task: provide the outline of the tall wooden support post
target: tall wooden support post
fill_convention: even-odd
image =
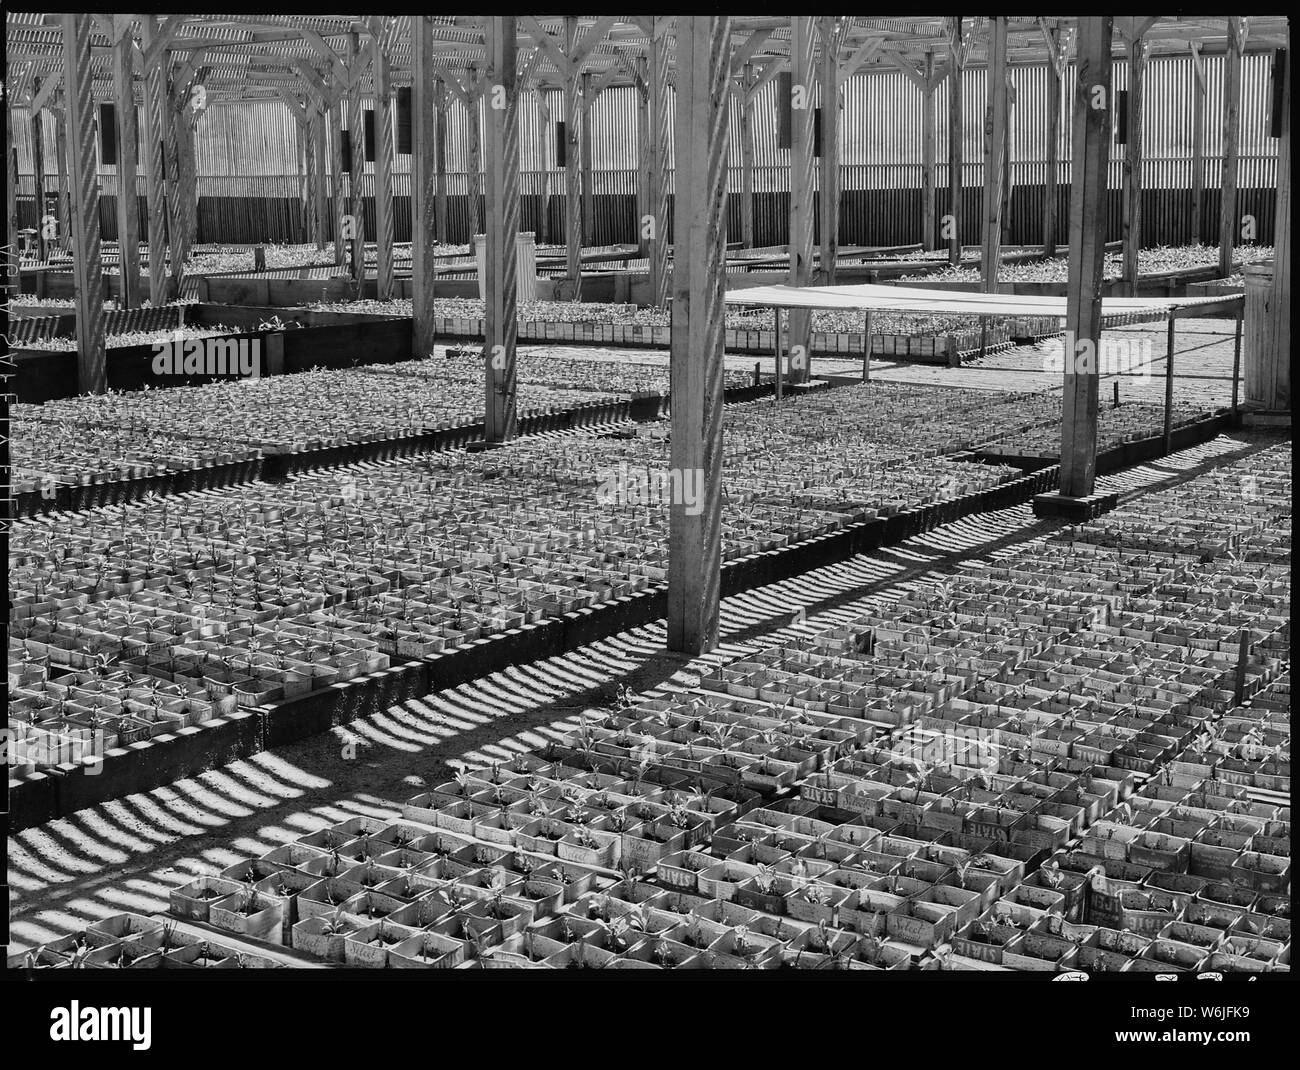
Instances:
[[[1077,498],[1092,495],[1095,483],[1098,407],[1098,354],[1100,341],[1108,158],[1111,133],[1111,48],[1113,21],[1111,17],[1080,17],[1078,24],[1076,83],[1074,93],[1071,200],[1061,458],[1061,496]],[[1075,354],[1085,354],[1091,346],[1092,360],[1081,359]]]
[[[1205,111],[1207,88],[1204,66],[1196,43],[1190,45],[1193,64],[1192,119],[1191,208],[1190,240],[1196,244],[1202,244],[1205,236],[1204,223],[1205,157]]]
[[[161,58],[165,71],[164,138],[165,172],[164,177],[169,265],[166,287],[169,301],[177,299],[180,294],[185,252],[183,246],[183,212],[180,200],[180,151],[177,124],[172,103],[174,87],[171,57],[165,50]]]
[[[935,249],[935,201],[937,134],[934,73],[934,56],[932,51],[927,50],[924,57],[922,101],[922,246],[928,251]]]
[[[741,240],[744,248],[749,249],[754,247],[754,165],[755,151],[753,121],[753,99],[755,76],[752,64],[746,63],[743,69],[740,120],[741,182]]]
[[[580,162],[582,191],[582,232],[584,245],[595,245],[594,230],[594,192],[592,114],[595,98],[593,94],[591,71],[584,71],[581,76],[582,116],[580,126],[581,158]]]
[[[820,65],[820,100],[822,104],[822,168],[818,190],[822,220],[819,255],[823,265],[817,276],[824,286],[835,286],[836,261],[840,259],[840,66],[836,44],[839,39],[835,27],[836,18],[819,18],[822,29],[822,61]]]
[[[51,108],[55,123],[56,165],[55,182],[59,240],[60,247],[69,248],[71,229],[70,204],[70,188],[66,147],[67,134],[65,120],[65,109],[61,107]]]
[[[962,216],[963,158],[964,123],[963,118],[962,80],[965,63],[965,49],[961,37],[961,21],[958,17],[954,22],[950,43],[951,73],[949,84],[948,136],[949,202],[950,229],[948,239],[949,263],[955,265],[960,262],[962,246],[961,220]]]
[[[329,158],[326,136],[327,122],[327,109],[324,101],[316,100],[311,110],[311,131],[315,164],[312,174],[313,211],[316,222],[315,240],[319,251],[324,251],[329,227],[326,199],[326,178]]]
[[[364,125],[361,101],[361,76],[366,64],[360,53],[357,33],[353,32],[347,36],[346,52],[349,80],[347,115],[350,151],[349,172],[349,229],[352,235],[350,252],[352,283],[359,293],[365,278],[365,233],[362,185],[365,163]]]
[[[670,114],[668,90],[670,54],[667,23],[664,16],[654,16],[648,48],[648,89],[650,113],[650,180],[649,184],[651,223],[649,266],[651,294],[655,307],[666,308],[669,298],[669,190],[667,176],[668,145],[670,126]]]
[[[1290,135],[1290,111],[1293,61],[1290,47],[1291,31],[1288,23],[1286,60],[1284,70],[1278,131],[1277,196],[1275,213],[1273,290],[1268,306],[1268,314],[1273,320],[1271,335],[1275,341],[1279,360],[1291,360],[1290,333],[1291,314],[1290,273],[1290,245],[1292,222],[1292,159]],[[1240,349],[1241,319],[1237,322],[1237,348]],[[1285,402],[1290,409],[1289,391]]]
[[[165,61],[144,65],[144,154],[148,160],[148,181],[147,186],[150,301],[153,306],[165,304],[169,298],[166,268],[168,213],[165,183],[167,123],[169,113]],[[146,15],[141,18],[141,46],[147,52],[159,33],[157,15]]]
[[[517,235],[519,228],[519,173],[518,96],[516,54],[516,20],[514,16],[490,16],[487,29],[487,50],[491,65],[486,113],[488,137],[488,176],[486,200],[485,297],[485,324],[486,440],[493,444],[507,441],[516,436]]]
[[[725,207],[729,122],[728,57],[729,17],[679,16],[677,23],[675,154],[678,176],[674,226],[677,242],[673,280],[670,374],[673,395],[671,455],[673,503],[670,507],[667,648],[695,656],[716,646],[719,635],[723,442],[723,348],[726,226]]]
[[[342,115],[345,86],[337,84],[334,80],[338,77],[331,70],[332,102],[329,109],[330,167],[330,191],[333,221],[332,234],[335,265],[341,267],[346,264],[346,244],[343,237],[344,229],[343,217],[348,213],[344,194],[343,175],[345,167],[343,139],[343,124]]]
[[[1059,136],[1061,109],[1061,85],[1064,63],[1060,50],[1060,29],[1050,29],[1046,31],[1049,50],[1047,69],[1046,92],[1045,168],[1043,214],[1043,244],[1045,256],[1052,257],[1056,255]]]
[[[98,188],[96,178],[95,118],[92,94],[91,37],[94,16],[87,14],[63,14],[62,25],[67,127],[67,152],[72,185],[73,248],[73,272],[78,361],[78,390],[83,393],[102,393],[106,391],[105,333]]]
[[[1005,16],[997,16],[992,19],[987,77],[988,81],[988,101],[985,114],[984,137],[984,177],[981,267],[982,292],[996,293],[1000,257],[1003,165],[1007,112],[1006,64],[1007,60],[1007,24]]]
[[[538,129],[540,133],[538,148],[538,160],[540,171],[538,178],[539,205],[536,238],[537,244],[550,244],[549,214],[550,210],[550,161],[551,155],[548,149],[553,137],[550,112],[546,99],[546,93],[544,87],[538,86],[535,91],[538,114]]]
[[[413,355],[418,359],[433,355],[435,341],[435,298],[436,264],[434,257],[435,231],[436,149],[438,118],[434,103],[434,36],[431,16],[417,15],[411,17],[412,125],[411,188],[412,196],[412,335]]]
[[[45,191],[46,186],[44,128],[42,109],[38,107],[33,107],[30,114],[30,131],[32,150],[35,214],[37,235],[36,240],[39,261],[43,263],[48,260],[51,242],[46,237],[47,230],[45,223],[46,216]],[[34,91],[39,88],[40,83],[39,79],[34,79]]]
[[[1223,147],[1222,194],[1219,233],[1219,268],[1221,276],[1231,275],[1233,255],[1238,224],[1236,203],[1238,178],[1242,50],[1244,30],[1242,17],[1233,16],[1228,19],[1228,49],[1225,58],[1223,111]]]
[[[1141,220],[1143,133],[1143,88],[1146,63],[1146,47],[1144,38],[1139,36],[1128,42],[1128,88],[1127,137],[1122,171],[1124,183],[1123,214],[1123,259],[1122,276],[1130,295],[1136,295],[1139,270],[1139,253],[1141,246]]]
[[[309,172],[311,165],[311,154],[305,110],[295,102],[292,106],[298,109],[294,114],[296,137],[296,154],[295,158],[298,204],[295,225],[295,244],[305,244],[310,236],[311,228],[311,200],[309,190]]]
[[[813,77],[815,36],[812,16],[793,16],[791,35],[791,119],[789,241],[789,285],[806,286],[812,282],[814,235]],[[790,362],[789,383],[796,384],[807,382],[810,362],[811,318],[809,309],[790,308],[787,315]]]
[[[638,256],[644,258],[649,256],[649,236],[644,220],[650,212],[649,174],[650,118],[648,84],[648,65],[645,56],[636,57],[636,67],[637,142],[636,225]],[[541,146],[544,152],[545,138]]]
[[[436,178],[435,183],[435,215],[437,240],[442,243],[449,243],[448,220],[447,152],[448,103],[446,83],[438,76],[434,89],[434,96],[437,115],[437,137],[435,149]]]
[[[1171,309],[1167,318],[1167,341],[1165,379],[1165,401],[1163,431],[1163,450],[1166,455],[1172,451],[1172,431],[1175,343],[1175,315]]]
[[[134,308],[140,305],[139,217],[136,190],[137,181],[136,150],[138,139],[132,56],[133,43],[128,25],[121,27],[122,34],[112,43],[118,161],[117,166],[118,190],[116,215],[119,252],[119,303],[122,308]]]
[[[835,17],[822,17],[818,19],[821,42],[819,71],[820,139],[819,209],[820,213],[820,268],[818,279],[822,285],[833,285],[836,280],[836,264],[838,257],[839,201],[838,90],[837,21]]]
[[[467,81],[465,97],[463,101],[466,111],[468,189],[469,193],[469,222],[471,243],[474,234],[482,233],[483,176],[482,171],[482,140],[480,110],[480,95],[482,76],[478,70],[471,68]]]
[[[21,228],[18,209],[18,180],[17,147],[14,135],[13,117],[14,105],[13,98],[6,95],[5,106],[6,137],[5,148],[7,181],[6,188],[7,252],[4,282],[7,294],[12,291],[7,288],[12,284],[16,288],[21,244],[19,232]]]
[[[180,298],[183,288],[185,264],[190,248],[191,221],[197,217],[197,176],[194,164],[192,116],[183,98],[180,108],[172,113],[170,121],[175,177],[172,187],[173,192],[169,200],[172,210],[169,224],[172,250],[170,269],[169,291],[174,298]]]
[[[1008,68],[1007,90],[1007,116],[1003,129],[1003,143],[1001,193],[1002,203],[1000,225],[1001,243],[1009,245],[1011,241],[1013,184],[1012,155],[1012,131],[1015,112],[1016,96],[1010,77],[1010,72]]]
[[[581,301],[581,247],[582,243],[580,151],[580,130],[579,72],[575,63],[564,76],[565,154],[565,228],[567,276],[571,286],[571,300]],[[564,54],[571,57],[575,49],[578,24],[577,16],[564,16]]]
[[[372,35],[372,67],[375,97],[374,123],[375,127],[375,203],[377,270],[377,300],[390,301],[394,295],[394,263],[393,259],[394,221],[392,178],[394,147],[390,61],[388,54],[390,34],[377,32]]]

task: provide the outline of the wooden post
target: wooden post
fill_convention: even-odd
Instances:
[[[649,237],[645,225],[645,218],[650,212],[650,162],[650,118],[648,84],[648,66],[645,55],[636,58],[637,85],[635,89],[637,110],[637,142],[636,225],[638,256],[644,258],[649,257]]]
[[[314,147],[313,190],[314,212],[316,223],[316,241],[319,252],[325,249],[329,227],[326,203],[326,178],[329,158],[327,139],[327,117],[326,102],[317,99],[311,111]]]
[[[347,211],[343,190],[344,157],[342,115],[344,86],[337,84],[335,71],[331,70],[328,75],[331,81],[333,99],[329,111],[329,134],[331,146],[330,171],[330,192],[333,214],[333,237],[335,260],[335,265],[341,267],[346,264],[346,244],[343,238],[344,229],[343,218]]]
[[[30,132],[32,148],[36,230],[36,241],[39,260],[43,263],[48,261],[51,242],[46,236],[45,220],[46,216],[45,195],[46,179],[44,161],[45,155],[42,108],[33,107],[30,116]],[[34,91],[39,88],[40,79],[33,79]]]
[[[1145,40],[1140,36],[1129,42],[1127,138],[1123,166],[1124,190],[1123,231],[1123,276],[1130,296],[1136,295],[1139,275],[1139,253],[1141,246],[1142,149],[1143,133],[1143,86],[1146,63]]]
[[[789,237],[789,285],[806,286],[812,282],[813,243],[813,180],[814,168],[813,145],[813,65],[815,38],[811,16],[792,16],[791,45],[792,99],[791,120]],[[796,384],[807,382],[810,362],[811,318],[809,309],[789,308],[787,318],[789,330],[790,382]]]
[[[667,307],[669,302],[669,190],[666,172],[669,148],[670,112],[668,91],[670,54],[666,16],[653,16],[648,48],[648,74],[650,158],[649,192],[652,232],[649,245],[649,271],[652,302],[658,308]]]
[[[1043,217],[1043,243],[1045,256],[1051,257],[1056,255],[1057,200],[1058,196],[1058,153],[1062,65],[1056,52],[1059,30],[1049,31],[1049,39],[1053,54],[1049,58],[1047,67],[1046,148]]]
[[[984,178],[981,280],[983,293],[996,293],[998,270],[1000,260],[1003,164],[1007,119],[1006,65],[1007,59],[1007,25],[1005,15],[992,18],[990,51],[987,74],[988,82],[988,101],[985,118],[984,141]]]
[[[6,294],[16,292],[21,251],[20,222],[18,208],[18,182],[17,147],[14,135],[13,117],[14,105],[13,98],[8,95],[5,104],[6,139],[5,147],[7,179],[6,188],[7,252],[5,267],[5,278]]]
[[[491,16],[487,22],[486,46],[490,62],[489,85],[485,98],[488,145],[488,168],[485,213],[485,436],[489,443],[506,442],[516,436],[517,235],[519,228],[519,163],[516,16]]]
[[[167,120],[169,113],[165,68],[166,64],[162,61],[145,65],[144,148],[149,164],[147,189],[150,301],[155,307],[168,301],[166,269],[167,247],[167,214],[166,185],[164,177],[166,162],[165,145]],[[158,16],[146,15],[141,18],[141,46],[147,52],[159,34]]]
[[[963,142],[964,132],[962,94],[962,76],[964,68],[964,48],[961,43],[960,28],[960,19],[956,19],[956,31],[950,44],[952,70],[949,82],[949,214],[951,218],[951,231],[948,243],[950,264],[956,265],[960,262],[962,242],[961,226],[963,174]]]
[[[1226,277],[1232,273],[1232,263],[1238,224],[1236,207],[1238,172],[1241,82],[1242,21],[1240,16],[1231,16],[1228,20],[1228,49],[1225,58],[1223,118],[1223,148],[1222,195],[1219,234],[1219,272]]]
[[[571,67],[564,75],[564,103],[566,148],[565,159],[565,228],[567,276],[571,284],[571,300],[581,301],[581,270],[582,228],[581,215],[580,133],[579,66],[571,63]],[[575,51],[578,23],[577,16],[564,16],[564,54],[571,57]]]
[[[1007,115],[1003,130],[1003,145],[1002,158],[1000,240],[1002,244],[1011,244],[1013,182],[1012,161],[1012,130],[1016,97],[1014,88],[1010,82],[1010,72],[1008,68],[1007,93]]]
[[[935,248],[935,199],[937,135],[934,71],[934,53],[928,49],[925,53],[923,78],[925,84],[922,94],[922,244],[925,250],[930,251]]]
[[[1167,319],[1167,344],[1165,378],[1165,401],[1163,435],[1163,450],[1166,455],[1172,451],[1172,427],[1174,380],[1175,332],[1175,316],[1171,310]]]
[[[448,229],[447,146],[448,103],[446,85],[439,75],[435,81],[434,96],[437,113],[437,133],[435,151],[436,179],[435,186],[435,212],[437,242],[446,243],[450,241]]]
[[[311,229],[311,200],[309,192],[310,149],[305,111],[294,115],[296,135],[296,154],[295,158],[298,205],[295,233],[295,243],[304,245],[309,238]]]
[[[347,114],[350,154],[349,177],[348,181],[350,229],[352,235],[350,252],[352,283],[359,297],[365,278],[365,225],[362,183],[365,165],[364,121],[361,100],[361,81],[366,62],[360,50],[357,32],[350,32],[346,39],[345,52],[349,83],[347,99]]]
[[[179,299],[183,291],[185,265],[190,249],[191,221],[197,218],[197,176],[193,152],[193,129],[186,105],[187,97],[170,117],[171,143],[174,147],[174,161],[175,179],[172,185],[173,193],[169,200],[172,209],[170,219],[172,249],[169,288],[173,298]]]
[[[676,493],[670,507],[667,642],[668,649],[698,656],[718,642],[721,568],[721,501],[723,458],[723,376],[725,208],[729,130],[729,17],[683,16],[678,18],[675,153],[678,176],[674,231],[678,237],[674,271],[670,378],[675,402],[672,409],[671,470]],[[692,496],[681,493],[686,486],[694,489]]]
[[[1207,90],[1204,68],[1199,52],[1199,46],[1194,43],[1190,46],[1193,62],[1191,214],[1190,240],[1196,244],[1202,244],[1205,236],[1204,223],[1205,153],[1205,110]]]
[[[781,309],[777,306],[773,311],[774,337],[774,402],[778,409],[782,401],[783,387],[783,343]]]
[[[56,185],[59,244],[65,249],[70,248],[71,230],[70,205],[70,192],[66,146],[67,135],[64,118],[64,107],[51,108],[55,123],[56,139]]]
[[[836,18],[824,16],[818,19],[821,41],[819,94],[821,127],[820,132],[821,146],[819,188],[820,230],[820,258],[819,282],[824,285],[835,285],[838,252],[839,160],[838,136],[839,118],[838,70]]]
[[[1278,360],[1292,360],[1291,344],[1290,249],[1292,221],[1292,158],[1290,136],[1290,115],[1293,57],[1290,47],[1291,29],[1288,20],[1287,37],[1287,57],[1284,70],[1277,159],[1277,198],[1275,211],[1273,288],[1267,314],[1273,319],[1271,334],[1275,342]],[[1241,325],[1239,318],[1237,329],[1237,346],[1240,347]],[[1290,408],[1289,385],[1285,403]]]
[[[121,26],[121,35],[112,43],[118,161],[117,165],[118,191],[116,216],[119,252],[119,303],[122,308],[134,308],[140,305],[139,215],[136,191],[137,179],[136,147],[138,140],[132,52],[134,45],[127,22]]]
[[[483,233],[483,193],[482,148],[480,105],[481,73],[476,69],[471,69],[464,104],[467,115],[468,154],[467,158],[471,244],[473,235]]]
[[[1113,17],[1079,17],[1074,102],[1069,262],[1061,451],[1061,496],[1077,497],[1092,495],[1095,486],[1098,407],[1098,363],[1104,259],[1107,171],[1111,130],[1111,49]],[[1080,361],[1075,355],[1090,345],[1094,360]]]
[[[376,284],[378,301],[388,301],[394,297],[394,214],[392,180],[394,149],[390,63],[388,54],[389,32],[380,33],[377,25],[372,36],[372,68],[375,98],[374,122],[375,126],[375,208],[377,269]]]
[[[862,375],[862,381],[867,383],[870,379],[871,341],[871,310],[864,310],[864,345]]]
[[[413,355],[418,359],[433,355],[436,337],[435,318],[436,263],[434,259],[435,225],[436,150],[438,118],[433,103],[433,78],[434,36],[432,18],[426,15],[411,16],[412,126],[411,187],[412,197],[412,335]]]
[[[592,119],[592,111],[595,101],[593,93],[590,71],[584,71],[581,76],[582,114],[580,137],[581,143],[582,223],[583,246],[594,245],[594,209]]]
[[[96,181],[96,155],[91,53],[92,14],[62,14],[61,19],[67,117],[67,153],[72,183],[73,249],[73,272],[77,341],[78,390],[83,393],[102,393],[106,391],[105,332],[98,187]]]
[[[541,133],[538,149],[540,172],[538,176],[539,205],[536,241],[539,245],[550,243],[549,213],[550,199],[550,179],[551,155],[549,148],[553,135],[550,110],[546,102],[544,87],[537,85],[534,92],[538,110],[538,129]]]
[[[751,63],[746,63],[743,67],[740,119],[741,183],[741,241],[744,248],[749,249],[754,247],[754,158],[755,152],[753,122],[753,95],[756,76]]]
[[[1237,414],[1239,402],[1240,364],[1244,309],[1244,297],[1239,305],[1235,321],[1232,387],[1232,412],[1235,419]],[[1275,278],[1276,274],[1276,261],[1275,263]]]

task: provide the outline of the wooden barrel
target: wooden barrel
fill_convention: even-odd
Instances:
[[[1290,409],[1290,354],[1280,352],[1277,328],[1279,320],[1272,307],[1274,296],[1274,264],[1270,262],[1244,266],[1245,301],[1242,346],[1244,398],[1246,403],[1269,411]]]

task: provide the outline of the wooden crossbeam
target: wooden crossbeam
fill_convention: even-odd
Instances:
[[[837,77],[840,85],[844,85],[860,68],[863,64],[874,58],[884,45],[885,38],[880,36],[873,36],[864,41],[840,66]]]
[[[773,28],[763,28],[752,33],[733,50],[730,62],[730,71],[733,76],[740,74],[744,67],[767,42],[773,32]]]

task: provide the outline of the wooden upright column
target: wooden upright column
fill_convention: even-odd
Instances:
[[[581,149],[579,125],[581,121],[578,65],[573,64],[564,77],[565,150],[565,227],[567,276],[571,284],[572,300],[581,301],[581,258],[582,236],[581,199]],[[571,58],[575,51],[578,20],[576,16],[564,16],[564,53]]]
[[[471,235],[482,233],[483,184],[482,161],[482,140],[480,110],[480,95],[483,76],[479,70],[472,67],[466,80],[466,90],[463,102],[466,112],[466,126],[468,143],[467,160],[469,203],[469,223]]]
[[[1123,264],[1122,275],[1130,295],[1136,294],[1139,270],[1139,253],[1141,246],[1141,217],[1143,134],[1143,90],[1146,61],[1145,40],[1140,36],[1129,42],[1127,136],[1123,166],[1124,192],[1123,219]]]
[[[343,125],[342,114],[345,86],[338,84],[336,74],[331,70],[328,75],[331,80],[332,102],[329,108],[330,166],[330,192],[333,216],[332,236],[334,245],[335,265],[342,267],[346,262],[346,244],[343,238],[343,218],[347,213],[347,206],[344,194],[343,175],[345,167],[343,140]]]
[[[666,16],[654,16],[648,51],[648,77],[650,156],[649,211],[653,216],[649,255],[649,268],[651,295],[655,307],[666,307],[669,299],[669,189],[666,172],[667,168],[670,113],[668,94],[670,54]]]
[[[1244,30],[1241,17],[1232,15],[1229,19],[1228,48],[1225,58],[1223,116],[1223,151],[1222,192],[1219,234],[1219,269],[1222,276],[1230,275],[1238,226],[1237,206],[1241,81],[1241,58]]]
[[[962,42],[960,18],[955,18],[951,33],[950,48],[952,70],[949,82],[949,152],[948,156],[949,172],[949,214],[951,218],[951,232],[948,240],[949,262],[954,265],[960,263],[962,240],[961,218],[962,214],[963,160],[963,144],[964,130],[962,92],[962,79],[965,63],[965,48]]]
[[[7,96],[5,103],[6,138],[5,149],[7,178],[6,187],[7,254],[5,267],[6,273],[4,282],[7,294],[16,291],[18,265],[21,257],[20,221],[18,207],[18,180],[17,147],[14,135],[13,117],[14,103],[13,98]],[[12,265],[13,275],[9,274]]]
[[[45,202],[46,175],[45,170],[44,126],[41,106],[30,109],[30,132],[32,148],[34,196],[36,227],[36,243],[39,261],[43,262],[47,261],[52,243],[46,236],[45,219],[47,215]],[[40,79],[33,79],[34,93],[39,89]]]
[[[67,153],[72,185],[73,248],[73,273],[77,339],[78,388],[81,393],[102,393],[106,391],[105,334],[98,186],[96,180],[95,120],[92,94],[91,39],[93,15],[81,13],[61,15],[67,118]]]
[[[721,563],[721,503],[723,452],[723,368],[725,208],[729,114],[728,65],[729,17],[679,16],[677,23],[675,154],[678,176],[674,229],[678,237],[673,283],[670,373],[673,397],[671,454],[672,482],[677,492],[670,507],[667,641],[668,649],[698,656],[718,643]]]
[[[485,325],[486,439],[493,444],[507,441],[516,435],[517,234],[519,227],[519,175],[518,96],[516,58],[516,17],[492,15],[488,20],[486,45],[491,66],[486,101],[488,176],[486,197],[485,260]]]
[[[791,43],[792,101],[791,118],[789,242],[789,284],[793,286],[811,285],[814,246],[813,155],[813,67],[815,38],[812,16],[792,16]],[[789,383],[796,384],[807,382],[810,362],[811,318],[809,310],[790,308],[787,316],[790,360]]]
[[[1193,64],[1192,119],[1192,146],[1191,211],[1190,235],[1192,243],[1203,244],[1205,236],[1204,215],[1205,166],[1205,109],[1207,89],[1204,65],[1199,52],[1199,46],[1193,43],[1190,47]]]
[[[820,258],[819,283],[832,286],[836,280],[836,264],[838,257],[839,158],[838,135],[839,122],[838,93],[838,67],[836,19],[832,17],[820,17],[819,22],[821,42],[819,91],[821,127],[820,131],[821,147],[819,186],[820,234]]]
[[[1061,495],[1076,498],[1091,495],[1095,486],[1098,406],[1098,363],[1104,259],[1107,176],[1112,114],[1111,55],[1113,17],[1081,17],[1078,22],[1077,69],[1074,102],[1070,235],[1061,452]]]
[[[937,141],[934,70],[934,53],[928,50],[924,54],[922,101],[922,246],[927,251],[935,249],[935,198]]]
[[[411,16],[412,126],[411,186],[412,198],[412,335],[413,355],[418,359],[433,355],[435,340],[435,300],[436,262],[434,258],[435,229],[437,112],[434,106],[433,73],[434,42],[433,25],[430,15]]]
[[[122,308],[135,308],[141,304],[139,241],[140,231],[136,190],[137,180],[136,150],[138,139],[132,52],[134,47],[129,22],[120,27],[121,35],[112,43],[118,159],[117,229],[119,252],[119,302]]]
[[[447,87],[442,78],[438,77],[435,84],[434,95],[437,114],[437,137],[435,151],[436,172],[435,195],[435,216],[437,241],[444,243],[449,243],[448,221],[447,154],[447,138],[448,110]]]
[[[168,286],[166,273],[168,214],[165,176],[167,127],[169,114],[167,81],[165,74],[166,63],[162,61],[145,65],[144,154],[149,162],[147,187],[150,301],[155,307],[168,301]],[[144,15],[141,20],[141,46],[147,52],[159,33],[157,15]]]
[[[394,154],[394,139],[392,119],[392,99],[388,46],[391,39],[389,32],[372,34],[373,57],[372,62],[375,98],[374,124],[375,128],[375,204],[378,300],[387,301],[393,299],[395,282],[393,257],[394,221],[392,174]]]
[[[741,241],[744,248],[754,248],[754,219],[753,215],[754,201],[754,158],[755,152],[753,122],[753,98],[755,78],[752,64],[746,63],[743,68],[740,121],[741,181]]]
[[[1277,198],[1275,215],[1273,291],[1268,306],[1268,314],[1274,320],[1271,335],[1275,342],[1279,361],[1291,361],[1290,330],[1291,315],[1290,282],[1291,273],[1290,244],[1292,221],[1292,159],[1290,133],[1290,111],[1293,61],[1290,47],[1291,31],[1288,23],[1286,60],[1284,73],[1277,164]],[[1289,388],[1284,399],[1290,409]]]
[[[648,85],[648,64],[645,56],[639,56],[635,62],[636,74],[637,138],[636,231],[639,257],[649,257],[649,236],[644,225],[646,217],[650,212],[650,201],[649,182],[650,119]],[[545,139],[541,146],[544,152]]]
[[[361,100],[361,79],[366,63],[360,51],[357,33],[351,31],[346,40],[345,51],[350,82],[347,97],[347,117],[350,152],[348,188],[352,238],[350,254],[353,284],[359,292],[365,277],[365,233],[362,185],[365,163],[364,124]]]
[[[581,144],[582,222],[583,245],[594,245],[594,185],[593,162],[592,111],[595,101],[590,70],[581,74],[582,114],[580,137]]]
[[[1043,216],[1043,236],[1044,254],[1050,257],[1056,255],[1057,205],[1058,193],[1058,149],[1061,106],[1061,82],[1064,64],[1060,53],[1060,29],[1046,30],[1050,53],[1047,66],[1046,141]]]
[[[984,135],[984,177],[981,279],[983,292],[996,293],[1000,257],[1003,165],[1007,117],[1006,63],[1007,59],[1007,25],[1005,16],[994,16],[990,29],[991,38],[987,73],[988,85],[988,103],[986,109]]]

